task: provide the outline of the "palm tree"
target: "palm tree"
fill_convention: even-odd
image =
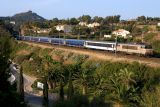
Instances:
[[[116,73],[115,73],[111,76],[109,78],[109,82],[110,80],[108,87],[109,85],[108,90],[111,92],[110,96],[109,96],[111,100],[115,103],[114,106],[116,107],[120,107],[124,106],[128,104],[133,106],[131,102],[132,102],[136,103],[139,99],[138,95],[136,94],[137,88],[134,87],[135,82],[136,83],[133,78],[134,74],[133,72],[129,71],[125,68],[126,69],[121,69],[120,72]]]
[[[123,69],[121,69],[119,75],[121,79],[120,79],[127,87],[128,89],[131,84],[135,84],[137,82],[133,79],[134,73],[130,71],[129,72],[127,68]]]
[[[69,78],[68,83],[69,81],[68,86],[68,93],[67,98],[70,99],[72,98],[70,97],[72,97],[74,93],[74,89],[72,81],[72,75],[70,71],[69,76]]]
[[[82,94],[85,95],[87,94],[88,82],[88,76],[89,76],[85,70],[80,70],[82,71],[78,72],[75,74],[74,75],[75,80],[79,83],[79,81],[82,85]]]
[[[91,74],[93,70],[90,66],[87,66],[89,65],[84,63],[82,66],[82,62],[84,61],[81,61],[77,63],[75,67],[77,68],[75,69],[76,71],[73,75],[74,80],[79,83],[81,83],[82,87],[82,94],[85,95],[87,94],[88,87],[90,84],[89,80],[90,81],[93,82],[91,81],[92,77]]]

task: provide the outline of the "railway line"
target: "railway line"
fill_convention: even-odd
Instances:
[[[27,44],[29,45],[36,46],[42,48],[46,48],[62,50],[64,51],[71,52],[79,54],[87,55],[90,56],[91,59],[98,60],[104,60],[114,62],[122,62],[126,63],[127,61],[127,63],[138,62],[142,64],[144,64],[148,66],[155,67],[160,67],[160,58],[148,57],[142,57],[135,55],[129,55],[121,53],[118,53],[116,54],[112,52],[96,50],[82,48],[74,47],[64,46],[60,45],[56,45],[44,43],[40,43],[28,41],[17,41],[20,43],[22,42]]]

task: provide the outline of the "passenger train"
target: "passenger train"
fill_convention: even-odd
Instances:
[[[84,40],[68,39],[57,38],[41,37],[25,36],[17,36],[17,40],[30,41],[34,42],[47,43],[57,45],[55,44],[60,45],[71,46],[76,47],[80,47],[93,49],[109,51],[116,52],[121,52],[129,54],[148,55],[147,56],[149,55],[153,55],[153,50],[149,45],[143,44],[127,43],[120,43],[104,41],[98,41]]]

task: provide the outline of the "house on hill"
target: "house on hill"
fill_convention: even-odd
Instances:
[[[88,23],[87,27],[92,28],[100,26],[100,24],[96,22],[93,23],[89,24]]]
[[[90,28],[92,28],[100,26],[100,24],[96,22],[88,24],[85,22],[80,22],[79,25],[82,26],[86,26]]]
[[[82,26],[87,26],[87,23],[85,22],[79,22],[79,25]]]
[[[113,31],[112,34],[118,36],[120,36],[124,38],[131,37],[130,32],[126,30],[122,29],[118,29],[120,30]]]
[[[49,33],[51,30],[51,28],[41,28],[40,30],[40,27],[36,32],[39,34],[43,33],[41,34]]]
[[[69,25],[59,25],[55,26],[57,31],[64,31],[66,33],[72,32],[73,26]]]

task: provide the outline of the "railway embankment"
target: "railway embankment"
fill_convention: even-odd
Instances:
[[[26,44],[34,47],[38,47],[44,49],[50,49],[62,51],[66,53],[66,55],[70,54],[71,53],[85,55],[89,57],[88,59],[93,60],[101,60],[105,61],[116,62],[129,63],[138,62],[138,63],[153,67],[160,67],[160,58],[144,57],[142,57],[134,55],[130,55],[122,54],[118,53],[116,54],[112,52],[101,51],[86,49],[70,47],[63,46],[53,45],[38,43],[29,42],[23,41],[19,41],[19,43],[24,43]],[[27,49],[26,52],[27,54]]]

